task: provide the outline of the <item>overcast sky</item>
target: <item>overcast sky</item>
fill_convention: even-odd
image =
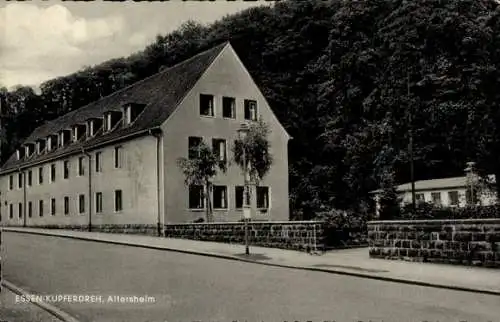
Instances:
[[[53,1],[0,2],[0,86],[11,87],[18,84],[36,86],[44,81],[74,72],[86,65],[94,65],[112,58],[125,57],[142,49],[154,40],[157,34],[166,34],[174,30],[184,22],[191,19],[203,23],[209,23],[218,20],[228,14],[234,13],[256,5],[265,5],[264,1],[251,2],[218,0],[207,2],[173,0],[164,2],[136,2],[128,1],[120,3],[102,2],[98,1],[89,3]]]

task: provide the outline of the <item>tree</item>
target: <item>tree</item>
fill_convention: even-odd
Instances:
[[[260,182],[264,178],[271,168],[273,162],[273,158],[270,152],[270,143],[268,139],[270,132],[268,125],[260,118],[257,122],[253,122],[249,125],[247,134],[245,137],[236,139],[233,146],[234,161],[240,168],[247,177],[245,179],[250,184],[256,188]],[[252,212],[255,208],[253,206],[256,192],[247,191],[252,201]]]
[[[204,196],[206,207],[206,220],[209,222],[213,221],[213,210],[211,204],[212,181],[219,171],[226,172],[227,168],[226,162],[221,162],[219,156],[215,154],[212,150],[203,140],[198,146],[192,148],[189,153],[194,156],[191,158],[179,158],[177,161],[179,166],[185,177],[185,183],[188,187],[192,185],[200,185],[204,187]]]

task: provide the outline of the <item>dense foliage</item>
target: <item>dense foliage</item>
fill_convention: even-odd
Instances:
[[[209,26],[203,26],[190,22],[171,34],[160,36],[143,51],[126,58],[115,59],[44,83],[38,96],[30,88],[22,87],[9,92],[2,90],[0,94],[10,117],[2,134],[2,155],[3,161],[37,125],[128,85],[224,40],[230,40],[284,126],[293,138],[290,142],[289,151],[292,217],[309,219],[322,209],[344,209],[363,213],[372,207],[369,191],[391,182],[399,183],[409,181],[408,133],[411,127],[414,133],[415,179],[423,179],[461,175],[466,161],[475,160],[483,174],[490,173],[500,178],[500,94],[497,87],[500,75],[500,11],[495,0],[425,0],[419,1],[399,0],[333,1],[282,1],[270,7],[255,8],[225,18]]]
[[[428,203],[420,203],[414,211],[410,204],[402,208],[398,214],[392,218],[386,218],[388,219],[414,220],[437,219],[470,219],[493,218],[498,218],[498,214],[500,213],[500,206],[496,205],[488,206],[471,206],[456,208],[437,208]]]

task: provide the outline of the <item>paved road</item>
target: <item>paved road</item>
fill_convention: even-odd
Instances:
[[[179,253],[51,237],[6,232],[4,236],[5,246],[5,277],[15,284],[32,292],[42,294],[90,294],[103,296],[103,303],[86,304],[72,303],[57,303],[58,307],[84,321],[324,321],[410,321],[414,322],[429,321],[482,321],[500,321],[500,297],[393,283],[322,273],[279,268]],[[119,304],[107,302],[108,295],[146,295],[155,297],[156,303]]]

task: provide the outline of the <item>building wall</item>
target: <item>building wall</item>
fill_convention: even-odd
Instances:
[[[448,193],[452,191],[458,191],[458,196],[459,202],[458,207],[464,207],[467,205],[466,194],[466,190],[465,186],[460,188],[446,189],[422,190],[417,190],[415,194],[423,194],[425,202],[433,202],[432,193],[441,193],[441,205],[444,207],[448,207],[452,204]],[[491,191],[487,190],[481,193],[479,197],[480,201],[480,204],[486,206],[495,204],[496,200],[495,193]],[[400,199],[401,197],[401,206],[412,203],[412,195],[411,191],[406,191],[399,194]],[[378,194],[374,194],[374,199],[376,203],[376,212],[378,216],[380,209],[379,197],[381,196]]]
[[[157,220],[156,157],[156,138],[147,136],[118,144],[122,147],[122,168],[114,169],[114,149],[116,145],[109,146],[90,152],[92,159],[92,223],[96,225],[113,224],[133,224],[137,223],[150,224],[156,224]],[[84,154],[78,154],[70,157],[32,167],[32,186],[26,186],[26,204],[23,208],[27,207],[29,201],[32,202],[33,212],[31,218],[27,217],[27,225],[83,225],[88,224],[89,216],[88,158],[85,156],[84,167],[85,171],[84,176],[78,176],[78,158]],[[13,190],[9,190],[9,175],[1,175],[0,180],[0,185],[2,208],[2,225],[23,225],[23,219],[17,214],[17,204],[23,201],[23,189],[18,188],[17,173],[13,173],[15,177]],[[123,211],[114,213],[114,190],[122,190]],[[103,192],[103,214],[95,214],[95,192]],[[95,173],[95,154],[99,150],[101,154],[102,173]],[[69,160],[70,164],[69,179],[63,179],[63,164],[65,160]],[[79,194],[85,195],[85,213],[79,214]],[[51,164],[56,164],[56,182],[50,182],[50,170]],[[41,165],[44,169],[43,173],[44,177],[43,184],[38,184],[38,169]],[[51,198],[56,198],[56,215],[50,215]],[[64,196],[69,196],[69,215],[64,214]],[[43,217],[39,216],[38,208],[39,200],[44,200],[44,210]],[[9,203],[14,203],[14,219],[9,219]],[[31,169],[26,169],[25,173]]]
[[[205,142],[211,144],[212,138],[226,139],[227,145],[227,156],[230,161],[233,156],[232,149],[233,143],[237,136],[237,130],[244,119],[243,99],[253,99],[257,101],[258,113],[270,127],[271,133],[269,138],[274,162],[270,172],[259,185],[269,187],[270,195],[270,207],[267,213],[257,212],[252,219],[259,220],[289,220],[288,183],[288,156],[287,148],[288,136],[272,113],[270,108],[261,93],[232,50],[227,47],[201,78],[163,127],[164,135],[164,158],[165,180],[165,223],[189,222],[201,218],[205,218],[204,210],[190,210],[188,202],[188,188],[184,183],[184,177],[177,164],[178,157],[188,157],[188,136],[203,137]],[[226,185],[228,190],[228,210],[214,210],[215,221],[236,221],[242,218],[242,210],[235,210],[235,186],[243,186],[243,175],[240,169],[235,165],[230,165],[226,174],[218,175],[212,182],[216,185]],[[199,94],[209,94],[214,95],[215,107],[215,117],[200,116],[199,109]],[[236,97],[236,119],[223,119],[222,114],[222,96]]]
[[[423,194],[425,202],[432,202],[432,193],[441,193],[441,202],[442,206],[447,207],[451,205],[451,201],[449,197],[449,192],[453,191],[457,191],[458,193],[459,204],[457,205],[460,207],[464,207],[467,205],[466,194],[466,187],[459,187],[461,188],[446,189],[432,190],[416,191],[416,194]],[[494,204],[495,200],[494,194],[487,191],[482,193],[479,197],[480,201],[482,205],[489,205]],[[412,196],[411,191],[401,194],[403,204],[405,203],[407,204],[412,202]]]

